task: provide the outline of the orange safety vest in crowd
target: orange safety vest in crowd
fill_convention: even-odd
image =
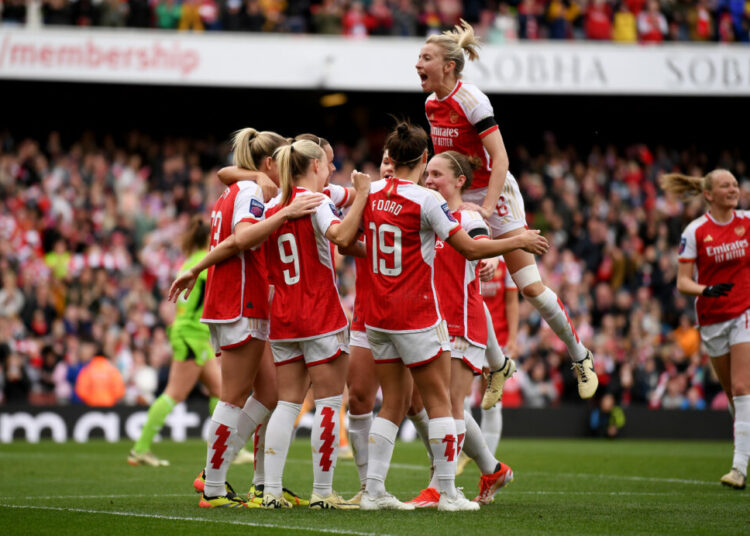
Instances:
[[[75,388],[76,393],[87,406],[111,407],[125,395],[125,387],[120,371],[103,356],[96,356],[85,366],[81,370],[77,378]]]

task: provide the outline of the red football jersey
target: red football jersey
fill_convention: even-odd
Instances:
[[[287,341],[307,339],[337,332],[346,328],[348,323],[338,293],[331,244],[325,235],[330,225],[340,222],[337,210],[329,198],[321,203],[314,214],[299,219],[286,221],[266,240],[266,253],[268,265],[269,281],[274,287],[270,316],[270,341]],[[271,201],[267,210],[269,217],[280,210],[282,206]],[[292,197],[310,194],[310,190],[296,187]]]
[[[398,332],[421,331],[436,326],[441,319],[436,291],[433,280],[436,234],[444,240],[462,228],[450,212],[444,199],[439,193],[398,178],[387,178],[372,183],[368,200],[364,213],[364,227],[367,238],[366,242],[370,289],[365,308],[365,326],[384,331]]]
[[[452,149],[468,156],[475,156],[481,159],[482,166],[474,171],[474,178],[470,189],[482,188],[488,186],[492,163],[489,155],[482,143],[482,138],[499,128],[494,119],[494,112],[488,97],[472,84],[458,81],[452,92],[442,100],[433,93],[426,99],[425,110],[430,126],[430,134],[435,155]]]
[[[718,298],[700,297],[696,299],[698,325],[708,325],[722,322],[738,317],[750,307],[750,247],[750,211],[735,211],[731,221],[723,224],[717,223],[708,212],[690,223],[682,234],[679,256],[681,262],[695,262],[695,269],[698,283],[704,285],[714,285],[720,283],[735,283],[728,296]]]
[[[372,293],[369,283],[368,259],[355,256],[355,297],[353,314],[350,329],[353,331],[365,331],[365,304],[368,298]]]
[[[464,337],[476,346],[486,347],[488,334],[482,298],[479,291],[479,280],[477,276],[478,261],[470,261],[443,241],[436,241],[435,278],[441,311],[446,321],[449,335]],[[489,238],[489,231],[481,215],[474,211],[460,210],[452,214],[473,239]]]
[[[226,323],[235,321],[242,317],[268,319],[268,289],[265,262],[262,250],[258,249],[243,252],[208,269],[205,302],[201,321],[208,323]],[[228,187],[214,205],[211,216],[211,249],[232,234],[236,225],[241,222],[255,223],[263,219],[265,210],[262,192],[254,181],[240,181]]]
[[[508,341],[508,323],[506,311],[505,292],[518,292],[517,287],[511,277],[503,258],[501,258],[492,280],[485,282],[480,282],[480,291],[490,312],[496,337],[501,347],[505,346]]]

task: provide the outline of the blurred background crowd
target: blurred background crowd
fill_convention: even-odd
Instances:
[[[566,39],[629,42],[698,41],[748,42],[750,26],[750,1],[743,0],[384,0],[0,0],[1,22],[7,25],[33,24],[174,29],[189,31],[231,31],[328,34],[361,37],[372,35],[423,36],[451,27],[462,17],[472,23],[488,42],[497,43],[522,39]]]
[[[0,399],[6,404],[29,401],[38,404],[78,403],[73,387],[79,370],[100,351],[119,369],[126,386],[126,403],[149,404],[166,383],[171,352],[165,333],[175,311],[164,296],[183,259],[177,240],[193,213],[207,214],[222,189],[215,172],[231,160],[229,144],[205,138],[155,138],[133,130],[121,140],[87,133],[78,139],[63,141],[56,131],[44,139],[15,139],[8,131],[0,133]],[[742,187],[741,207],[750,207],[750,180],[744,160],[728,151],[712,157],[692,148],[648,145],[568,147],[558,143],[554,134],[546,133],[538,150],[516,145],[510,155],[511,167],[524,193],[529,226],[543,230],[554,246],[538,261],[543,278],[564,302],[583,342],[595,352],[601,394],[620,406],[647,405],[652,408],[726,408],[727,402],[701,349],[691,301],[675,292],[677,249],[682,228],[705,210],[700,199],[688,203],[664,194],[656,185],[660,173],[673,170],[701,175],[719,165],[734,171]],[[519,336],[514,357],[519,360],[519,372],[505,387],[504,406],[545,407],[579,399],[565,349],[534,309],[521,299]],[[355,167],[376,176],[382,142],[382,132],[351,144],[334,141],[337,169],[332,181],[344,185]],[[350,258],[338,260],[340,291],[347,310],[353,306],[354,268]]]

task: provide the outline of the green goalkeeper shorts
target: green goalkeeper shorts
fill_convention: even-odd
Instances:
[[[170,342],[173,349],[173,359],[176,361],[185,361],[194,360],[197,365],[202,367],[211,359],[215,357],[214,350],[208,338],[199,337],[186,337],[178,335],[170,336]]]

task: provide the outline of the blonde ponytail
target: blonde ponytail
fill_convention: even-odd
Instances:
[[[272,131],[264,131],[260,132],[253,128],[248,127],[234,132],[232,143],[234,153],[233,160],[234,164],[241,168],[257,172],[263,158],[272,156],[275,150],[282,145],[290,143],[287,139]]]
[[[694,197],[712,189],[714,180],[719,175],[725,173],[735,177],[728,170],[719,168],[710,172],[703,177],[690,176],[677,173],[672,173],[666,174],[661,177],[659,182],[662,189],[675,194],[686,200]]]
[[[446,61],[453,61],[455,64],[455,75],[459,79],[465,65],[465,53],[470,61],[476,61],[479,57],[478,49],[482,46],[475,34],[472,26],[463,19],[460,19],[460,23],[451,30],[446,31],[441,34],[429,36],[425,43],[437,44],[442,50]]]
[[[288,145],[281,146],[275,151],[273,155],[278,167],[279,181],[282,195],[281,204],[284,205],[290,202],[294,185],[297,179],[307,171],[312,160],[318,160],[325,161],[325,153],[318,145],[311,141],[307,140],[301,140]]]

